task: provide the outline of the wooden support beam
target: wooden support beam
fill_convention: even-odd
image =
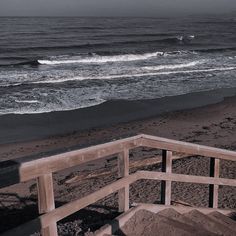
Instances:
[[[209,187],[209,207],[216,208],[218,208],[218,195],[219,185],[214,185],[210,184]],[[210,161],[210,177],[214,177],[219,178],[220,162],[220,160],[215,158],[211,158]]]
[[[47,213],[55,209],[54,195],[53,186],[53,181],[52,174],[46,174],[37,178],[38,199],[38,205],[39,213],[42,214]],[[56,221],[54,222],[52,222],[48,227],[44,228],[42,228],[41,232],[42,236],[56,236],[57,234],[57,226]]]
[[[161,184],[161,203],[166,205],[170,205],[171,203],[171,181],[167,180],[168,181],[162,181]],[[163,150],[162,153],[162,172],[168,173],[172,173],[172,153],[171,151]]]
[[[118,177],[120,178],[125,177],[129,175],[129,151],[126,147],[123,152],[118,155]],[[124,188],[120,189],[118,192],[118,196],[119,212],[123,212],[128,210],[129,208],[129,184],[126,184]]]

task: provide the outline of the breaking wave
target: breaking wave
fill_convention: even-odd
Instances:
[[[153,52],[155,53],[136,54],[126,54],[122,55],[106,56],[100,56],[95,54],[94,56],[90,57],[74,59],[58,60],[38,60],[38,63],[43,65],[52,65],[65,64],[84,63],[93,63],[97,64],[98,63],[117,62],[124,62],[129,61],[144,60],[149,59],[163,54],[163,52]]]
[[[38,60],[37,63],[43,65],[51,65],[70,64],[80,63],[83,64],[98,64],[112,62],[125,62],[143,60],[147,60],[152,59],[158,56],[167,56],[181,54],[196,54],[196,52],[192,51],[174,51],[166,52],[156,51],[156,52],[140,54],[126,54],[107,56],[101,56],[94,53],[93,52],[92,56],[86,57],[80,57],[60,58],[56,58],[44,60]]]

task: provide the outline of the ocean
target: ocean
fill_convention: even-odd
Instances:
[[[0,114],[25,114],[72,110],[97,105],[109,100],[133,100],[152,99],[214,89],[236,87],[236,17],[230,16],[212,17],[166,18],[31,18],[0,18]]]

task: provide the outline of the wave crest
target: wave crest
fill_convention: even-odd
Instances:
[[[163,55],[163,52],[153,52],[155,53],[136,54],[126,54],[122,55],[106,56],[101,56],[97,55],[90,57],[73,59],[55,60],[38,60],[38,63],[44,65],[52,65],[67,64],[82,63],[86,64],[89,63],[100,64],[98,63],[117,62],[124,62],[131,61],[144,60],[148,59],[153,58],[159,55]]]

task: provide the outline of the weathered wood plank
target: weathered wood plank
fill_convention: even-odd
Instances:
[[[118,177],[120,178],[125,177],[129,175],[129,150],[126,148],[125,148],[122,153],[121,152],[118,156]],[[126,186],[118,191],[118,198],[119,212],[123,212],[128,210],[129,208],[129,184],[126,185]]]
[[[171,181],[162,181],[161,184],[161,203],[167,205],[171,205]],[[171,173],[172,171],[172,153],[171,151],[163,150],[162,153],[162,172]]]
[[[236,186],[236,180],[234,179],[217,178],[201,176],[197,176],[189,175],[164,173],[160,172],[143,171],[139,171],[137,172],[140,178],[141,179],[145,179],[162,180],[166,180],[178,182],[194,183],[203,184],[212,184],[219,185],[232,186]]]
[[[55,209],[54,195],[53,186],[53,181],[52,174],[46,174],[37,178],[38,199],[38,206],[39,212],[40,214],[47,213]],[[57,226],[56,222],[52,222],[48,227],[44,228],[42,228],[41,232],[42,236],[56,236],[57,234]]]
[[[213,157],[226,160],[236,161],[236,152],[232,151],[205,146],[179,141],[172,140],[148,135],[142,135],[141,147],[142,146],[143,146],[160,149],[164,150],[168,150],[178,152],[184,153],[192,155],[198,155],[208,157]]]
[[[36,177],[41,174],[54,172],[71,167],[85,163],[91,161],[96,160],[115,154],[122,152],[124,148],[134,148],[139,145],[138,138],[136,138],[140,136],[134,136],[136,137],[116,141],[87,148],[65,153],[43,158],[22,164],[20,170],[21,181],[25,181]]]
[[[52,174],[46,174],[37,178],[37,182],[38,198],[38,205],[39,213],[41,214],[46,213],[54,209],[55,209],[54,195],[53,186],[53,181]]]
[[[209,185],[209,207],[216,208],[218,208],[218,194],[219,186],[217,185]],[[218,179],[219,175],[220,165],[220,160],[215,158],[211,158],[210,163],[210,177],[217,177]]]

